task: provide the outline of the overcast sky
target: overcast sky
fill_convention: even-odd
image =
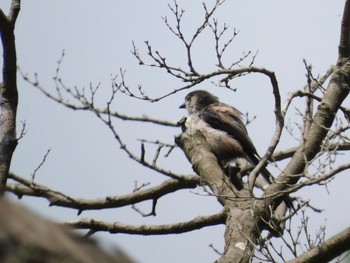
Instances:
[[[22,1],[22,8],[16,26],[16,36],[18,55],[18,63],[22,71],[32,75],[38,73],[40,81],[49,90],[54,90],[52,78],[63,49],[66,53],[61,68],[61,77],[68,86],[86,87],[100,85],[101,102],[110,95],[111,78],[119,73],[121,67],[126,70],[126,77],[131,86],[142,84],[144,90],[151,96],[160,95],[182,86],[181,82],[166,75],[164,71],[140,67],[130,52],[133,40],[146,59],[144,40],[148,41],[167,58],[167,62],[184,68],[185,54],[180,42],[167,29],[162,20],[165,15],[174,22],[167,5],[170,1],[153,0],[145,1],[38,0],[34,1]],[[133,190],[134,182],[150,182],[155,185],[164,179],[129,160],[119,147],[106,127],[91,113],[71,111],[50,100],[19,78],[20,99],[17,123],[26,122],[26,135],[20,142],[13,159],[12,172],[29,178],[42,159],[47,150],[52,149],[48,159],[36,175],[37,181],[74,197],[93,198],[129,193]],[[316,0],[302,1],[257,0],[235,1],[231,0],[221,6],[215,17],[221,22],[229,25],[232,33],[235,28],[239,33],[229,50],[225,61],[229,63],[240,58],[245,51],[259,52],[254,64],[275,71],[280,85],[283,101],[288,93],[304,86],[306,80],[303,59],[312,64],[314,75],[321,74],[336,62],[342,9],[345,1]],[[212,243],[218,250],[223,251],[223,226],[209,228],[181,235],[148,237],[102,234],[96,234],[106,244],[120,246],[140,263],[163,262],[213,262],[218,257],[208,245]],[[259,152],[263,153],[272,137],[274,120],[271,89],[267,80],[258,76],[249,76],[233,82],[236,92],[216,88],[208,82],[196,88],[209,89],[224,101],[258,118],[247,127]],[[126,223],[145,224],[163,224],[189,220],[195,216],[213,214],[221,209],[214,198],[198,195],[197,190],[179,192],[161,199],[157,205],[157,217],[143,218],[129,208],[84,213],[79,217],[91,217]],[[326,187],[311,187],[296,194],[312,201],[312,205],[326,210],[320,215],[311,214],[313,229],[326,221],[328,237],[348,226],[350,215],[349,206],[343,207],[344,200],[349,200],[350,177],[345,174],[341,174]],[[133,115],[145,114],[171,121],[178,121],[186,113],[178,108],[187,92],[186,91],[154,104],[131,100],[119,93],[113,107],[122,113]],[[142,126],[120,122],[117,127],[131,148],[138,154],[140,146],[137,139],[162,140],[172,143],[179,130],[174,128],[162,129],[147,125]],[[204,34],[195,45],[195,66],[204,73],[215,69],[215,56],[212,37],[209,32]],[[54,220],[65,221],[77,219],[76,211],[58,208],[49,208],[47,201],[24,197],[22,203],[39,213]],[[201,1],[177,1],[186,10],[183,27],[187,36],[194,32],[204,17]],[[170,159],[162,158],[161,163],[164,167],[182,173],[192,173],[191,167],[180,150],[176,150]],[[279,148],[294,146],[297,142],[285,134]],[[294,121],[297,117],[294,104],[288,117]],[[150,202],[139,206],[146,210],[151,208]],[[205,1],[211,7],[214,1]],[[150,150],[148,158],[153,158]]]

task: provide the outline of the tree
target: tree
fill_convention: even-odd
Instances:
[[[174,23],[168,17],[164,17],[164,22],[168,28],[183,45],[186,55],[186,63],[180,66],[171,64],[162,53],[154,49],[150,42],[146,42],[146,59],[135,43],[132,52],[141,65],[164,70],[170,75],[185,84],[174,90],[164,89],[159,96],[151,97],[148,90],[140,86],[136,89],[129,85],[127,76],[122,69],[112,81],[112,91],[105,103],[100,103],[99,93],[102,87],[91,84],[88,89],[73,88],[65,84],[60,75],[64,53],[59,61],[55,78],[55,91],[53,92],[41,84],[39,76],[32,77],[23,73],[24,79],[38,89],[49,98],[70,109],[91,112],[107,127],[122,150],[128,157],[144,167],[167,177],[159,185],[148,187],[147,185],[135,186],[134,192],[124,195],[108,196],[98,199],[82,199],[74,197],[37,183],[35,170],[30,179],[12,173],[8,174],[8,169],[16,140],[13,140],[16,104],[14,99],[7,99],[8,91],[16,91],[14,79],[16,57],[5,48],[9,41],[14,51],[13,32],[19,2],[13,1],[9,19],[2,13],[1,29],[4,51],[4,68],[2,105],[3,127],[7,127],[5,120],[11,120],[11,136],[2,135],[2,145],[7,145],[8,138],[12,138],[10,147],[2,147],[5,167],[2,182],[3,187],[21,197],[26,195],[46,198],[50,205],[76,209],[79,214],[88,210],[114,208],[118,208],[131,205],[141,213],[135,205],[143,201],[151,200],[153,205],[149,215],[156,215],[157,202],[167,195],[183,189],[193,189],[201,185],[203,192],[215,197],[224,208],[217,213],[207,216],[199,216],[185,222],[161,225],[136,225],[102,221],[91,219],[81,219],[67,224],[79,229],[88,229],[90,234],[100,231],[147,235],[154,235],[189,232],[203,227],[221,224],[225,224],[225,249],[218,262],[250,261],[256,250],[255,256],[264,258],[269,261],[278,261],[286,256],[277,250],[272,236],[279,236],[283,230],[278,227],[285,222],[287,226],[285,233],[290,236],[291,241],[281,237],[294,258],[301,254],[298,246],[300,233],[304,231],[307,237],[307,220],[305,216],[300,232],[294,235],[289,223],[295,216],[293,212],[284,219],[284,214],[276,211],[283,195],[291,194],[307,186],[326,182],[348,168],[350,163],[335,160],[340,151],[348,150],[346,133],[348,128],[347,122],[348,110],[342,103],[348,94],[348,59],[349,53],[348,0],[345,5],[339,47],[339,56],[336,64],[320,77],[314,77],[311,67],[305,62],[307,77],[307,83],[304,88],[290,94],[283,104],[275,72],[255,65],[256,54],[248,52],[235,62],[231,61],[227,62],[226,52],[237,35],[237,31],[232,32],[232,38],[224,39],[229,30],[226,25],[221,25],[214,15],[225,1],[218,1],[212,6],[204,5],[204,19],[189,38],[185,33],[184,12],[176,2],[169,6]],[[119,128],[120,120],[173,128],[181,126],[181,122],[171,122],[145,116],[135,117],[128,113],[123,115],[115,109],[117,98],[122,92],[128,98],[139,100],[139,103],[155,103],[204,83],[213,82],[212,86],[223,87],[233,91],[232,84],[240,77],[250,78],[252,74],[259,74],[269,81],[273,95],[276,126],[270,144],[260,164],[252,170],[239,171],[248,175],[247,187],[242,190],[235,189],[200,135],[186,130],[176,139],[176,144],[141,139],[140,148],[136,151],[125,142]],[[291,126],[285,125],[286,117],[292,103],[300,97],[305,99],[305,105],[299,108],[300,117],[302,121],[299,127],[298,142],[296,146],[282,151],[276,151],[284,127],[291,131]],[[349,246],[349,228],[325,243],[322,233],[316,238],[316,242],[308,240],[307,247],[310,252],[300,256],[309,257],[314,248],[321,248],[326,252],[316,254],[316,259],[331,259],[345,251]],[[215,44],[216,68],[208,73],[202,73],[199,64],[195,59],[194,48],[202,35],[209,32],[213,34]],[[166,155],[171,159],[178,145],[183,150],[198,175],[185,175],[162,167],[159,163],[160,155],[166,149]],[[262,193],[256,192],[253,197],[250,190],[260,169],[270,162],[280,169],[275,182]],[[298,209],[303,209],[310,205],[300,199]],[[8,71],[7,56],[11,62],[12,68]],[[151,148],[155,148],[153,158],[149,158]],[[5,110],[7,101],[11,110],[8,114]],[[6,78],[7,74],[11,74],[12,78]],[[7,183],[7,178],[15,182]]]

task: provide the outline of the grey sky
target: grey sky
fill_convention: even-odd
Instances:
[[[55,74],[56,62],[64,49],[66,54],[61,69],[61,77],[67,85],[80,87],[101,84],[101,101],[109,96],[112,76],[118,74],[120,66],[127,70],[127,79],[130,85],[142,84],[149,95],[159,95],[184,85],[166,75],[163,71],[139,67],[130,52],[133,40],[146,57],[143,41],[147,40],[171,62],[184,67],[184,49],[174,36],[166,28],[161,18],[166,15],[173,22],[166,0],[135,1],[38,0],[33,1],[22,1],[22,8],[16,27],[18,63],[22,71],[32,75],[37,71],[40,80],[47,88],[53,90],[52,78]],[[51,152],[47,161],[37,174],[37,181],[76,197],[91,198],[122,194],[132,191],[135,181],[156,183],[162,181],[162,177],[144,169],[127,158],[114,141],[111,133],[93,115],[86,112],[74,112],[52,102],[20,79],[19,83],[20,101],[18,115],[18,123],[25,120],[27,132],[15,152],[12,170],[20,175],[29,177],[49,147]],[[331,64],[336,62],[341,17],[344,1],[316,0],[305,1],[250,0],[246,1],[228,1],[218,11],[215,17],[229,25],[232,33],[234,28],[240,31],[225,59],[227,63],[238,59],[244,51],[259,51],[255,64],[275,71],[279,81],[283,101],[289,92],[302,87],[306,82],[303,58],[313,65],[314,75],[323,73]],[[211,242],[219,251],[223,249],[223,227],[213,227],[187,234],[155,237],[97,234],[108,243],[119,245],[141,263],[162,262],[212,262],[218,257],[208,246]],[[197,88],[209,88],[224,101],[258,118],[247,128],[259,152],[263,153],[272,136],[274,120],[271,89],[267,80],[258,76],[248,76],[231,83],[238,90],[235,94],[207,83]],[[129,208],[105,211],[85,212],[80,217],[93,217],[113,221],[140,224],[162,224],[188,220],[198,215],[206,215],[219,211],[220,207],[213,198],[195,194],[200,191],[183,192],[161,199],[157,208],[157,217],[143,218]],[[312,199],[314,205],[327,211],[311,219],[313,228],[327,220],[328,235],[332,235],[347,226],[350,216],[349,208],[343,208],[343,214],[339,213],[340,202],[349,199],[349,191],[344,187],[350,185],[350,177],[340,173],[328,186],[329,195],[325,187],[314,187],[298,192],[298,196]],[[133,115],[145,114],[174,122],[186,114],[178,108],[187,92],[183,92],[158,103],[152,104],[131,100],[119,94],[114,107],[121,112]],[[172,143],[174,136],[181,131],[173,128],[163,129],[120,122],[118,126],[125,139],[135,151],[139,152],[138,138],[161,139]],[[207,32],[195,46],[195,65],[205,73],[214,69],[213,39]],[[63,221],[76,219],[76,211],[49,207],[47,201],[24,198],[23,202],[34,210],[52,219]],[[203,17],[202,1],[177,1],[186,10],[184,29],[188,36],[194,31]],[[191,167],[178,149],[171,159],[161,160],[164,167],[185,173],[191,173]],[[285,135],[280,147],[295,145],[289,136]],[[150,203],[139,205],[144,209],[150,209]],[[295,111],[291,110],[290,118],[297,118]],[[206,1],[210,7],[213,1]]]

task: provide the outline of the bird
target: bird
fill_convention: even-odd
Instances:
[[[260,157],[254,145],[242,120],[242,113],[234,107],[219,101],[218,97],[204,90],[196,90],[187,94],[184,103],[178,108],[183,108],[187,110],[188,116],[185,123],[186,127],[199,131],[203,135],[211,150],[221,163],[226,164],[241,158],[245,159],[255,167],[260,161]],[[263,188],[272,183],[274,179],[270,172],[266,168],[262,168],[261,173],[265,181],[262,186]],[[292,207],[292,202],[288,197],[284,199],[288,207]]]

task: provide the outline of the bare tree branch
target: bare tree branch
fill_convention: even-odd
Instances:
[[[306,252],[300,256],[294,259],[287,262],[288,263],[295,263],[308,262],[312,263],[323,262],[328,262],[345,252],[349,251],[350,245],[350,226],[341,232],[335,235],[327,240],[322,244]]]
[[[275,100],[275,106],[274,110],[275,114],[275,131],[273,137],[265,155],[261,159],[259,163],[253,170],[249,175],[248,184],[249,188],[251,192],[255,184],[256,178],[261,170],[266,166],[267,162],[271,157],[277,146],[281,137],[284,125],[284,118],[281,111],[281,99],[277,79],[274,73],[266,70],[264,72],[270,79]]]
[[[269,191],[267,188],[267,195],[270,190],[273,192],[280,192],[289,184],[293,184],[297,182],[299,178],[298,176],[288,176],[291,175],[298,175],[303,173],[306,163],[314,158],[320,150],[323,140],[326,136],[340,106],[342,102],[347,96],[349,92],[349,86],[348,88],[350,69],[350,63],[345,63],[343,64],[338,64],[332,75],[331,79],[316,113],[306,139],[302,141],[294,155],[280,176],[276,180],[276,184],[271,185]]]
[[[131,225],[127,225],[119,222],[109,223],[104,222],[93,219],[82,219],[78,221],[74,222],[69,222],[63,224],[77,229],[89,229],[94,232],[101,231],[106,231],[110,233],[123,233],[127,234],[150,235],[159,235],[178,234],[188,232],[210,226],[222,224],[225,222],[225,218],[226,214],[225,211],[220,211],[222,212],[213,215],[207,216],[199,216],[189,221],[185,222],[178,223],[165,225],[143,225],[137,226]]]
[[[2,9],[0,9],[0,32],[3,50],[3,75],[2,77],[3,81],[0,85],[0,102],[1,108],[0,123],[1,127],[0,132],[0,196],[2,196],[5,190],[9,170],[13,153],[17,145],[16,130],[16,119],[18,99],[16,68],[17,59],[14,32],[15,23],[20,9],[20,0],[13,0],[8,17],[3,13]]]
[[[300,90],[298,90],[294,92],[289,93],[287,98],[282,108],[282,113],[284,117],[293,99],[298,96],[300,97],[304,96],[308,96],[308,95],[314,99],[320,101],[322,100],[313,94],[313,93],[317,88],[325,83],[325,82],[330,76],[333,73],[334,67],[332,66],[323,74],[316,80],[314,78],[310,84],[305,86]],[[306,91],[307,87],[310,86],[309,92]]]
[[[298,183],[291,185],[285,190],[281,190],[281,191],[270,194],[266,193],[261,198],[261,199],[270,198],[275,198],[279,196],[283,196],[297,191],[304,187],[322,183],[330,179],[338,174],[342,172],[350,169],[350,163],[346,163],[334,168],[329,172],[322,175],[322,176],[311,178],[308,180]]]
[[[100,209],[114,208],[126,206],[138,203],[144,201],[158,199],[167,194],[183,189],[194,189],[199,183],[199,178],[196,176],[186,176],[182,181],[171,179],[165,181],[159,185],[145,190],[139,190],[129,194],[117,196],[108,196],[104,198],[94,199],[83,199],[70,197],[60,192],[48,188],[39,184],[32,184],[32,181],[18,176],[14,174],[10,174],[10,178],[21,183],[19,184],[8,184],[7,191],[13,192],[15,194],[20,197],[25,196],[35,196],[45,198],[50,202],[50,206],[58,206],[77,209],[80,213],[85,210]]]
[[[8,19],[14,28],[21,6],[21,1],[19,0],[12,0],[12,1],[9,14]]]
[[[341,25],[341,30],[340,41],[338,49],[339,54],[338,55],[338,60],[345,59],[349,59],[350,55],[350,1],[348,0],[345,3]]]
[[[58,65],[56,71],[56,75],[54,78],[55,82],[55,86],[57,94],[53,94],[40,84],[37,74],[36,73],[34,79],[32,79],[26,74],[20,70],[19,71],[23,79],[35,87],[47,97],[52,100],[70,109],[80,111],[91,111],[93,106],[93,111],[99,114],[104,115],[109,115],[118,119],[128,121],[132,121],[150,123],[161,125],[163,126],[176,127],[178,126],[178,124],[170,121],[157,119],[147,116],[132,116],[125,114],[123,114],[117,111],[100,108],[95,105],[93,105],[91,101],[87,100],[86,94],[81,94],[77,89],[73,89],[65,85],[60,78],[59,74],[62,61],[64,54],[64,52],[62,56],[59,60]],[[76,101],[72,102],[62,96],[64,91],[67,96],[69,94]],[[96,94],[95,93],[92,97],[93,100]]]
[[[238,197],[238,191],[230,182],[228,178],[224,173],[218,163],[216,158],[210,149],[202,135],[198,132],[199,133],[191,133],[191,131],[186,131],[188,132],[183,133],[178,137],[176,139],[177,144],[183,149],[187,157],[192,164],[193,168],[196,172],[208,185],[211,189],[215,196],[217,196],[219,202],[224,206],[229,199],[228,198]]]

